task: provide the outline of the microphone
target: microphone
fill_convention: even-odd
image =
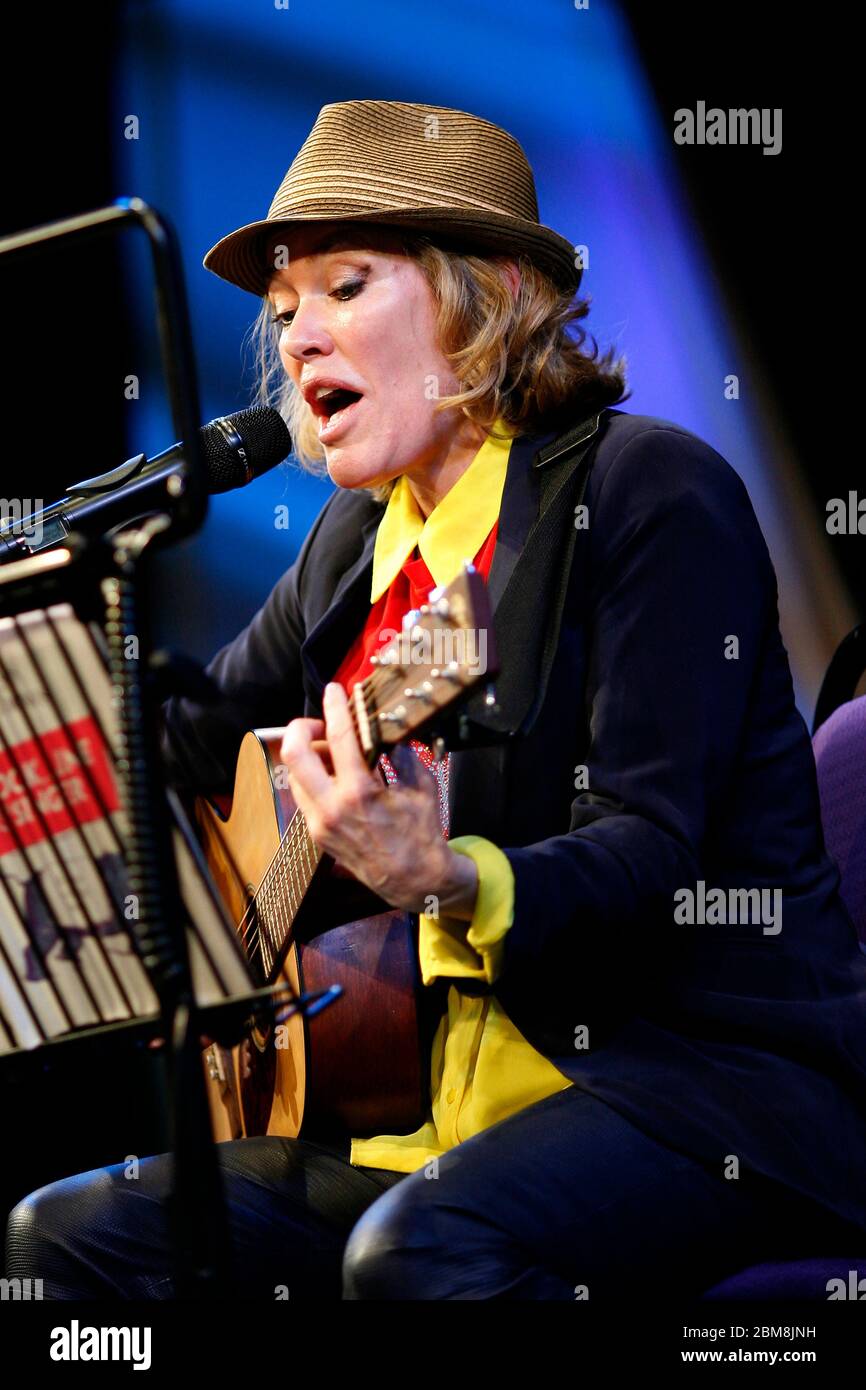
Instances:
[[[12,523],[0,517],[0,564],[60,546],[72,530],[95,537],[166,507],[166,499],[182,488],[187,467],[185,446],[181,441],[149,460],[140,453],[108,473],[69,485],[67,495],[50,506]],[[245,485],[282,462],[292,450],[291,435],[277,410],[259,405],[214,420],[197,431],[205,467],[205,489],[213,495]]]

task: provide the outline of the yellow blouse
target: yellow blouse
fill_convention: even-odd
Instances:
[[[466,995],[453,985],[431,1046],[431,1108],[425,1123],[414,1133],[351,1140],[351,1164],[409,1173],[425,1166],[456,1144],[525,1107],[573,1084],[525,1040],[494,995]],[[403,475],[398,479],[377,532],[374,554],[371,603],[377,601],[417,546],[437,584],[447,584],[457,575],[464,558],[473,558],[498,518],[511,444],[511,431],[499,420],[467,469],[425,520]],[[478,870],[478,895],[472,921],[419,914],[419,954],[423,985],[439,977],[480,979],[494,984],[501,968],[504,938],[513,920],[514,878],[508,859],[494,843],[473,834],[449,840],[452,849],[473,858]]]

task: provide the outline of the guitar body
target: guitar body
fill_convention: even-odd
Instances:
[[[416,926],[413,916],[395,909],[341,923],[329,919],[325,908],[317,914],[317,901],[329,902],[318,884],[329,873],[328,860],[320,865],[295,921],[276,978],[288,985],[293,994],[312,993],[338,984],[344,993],[310,1019],[293,1012],[281,1026],[253,1030],[249,1039],[230,1051],[215,1045],[205,1056],[215,1139],[220,1140],[256,1135],[338,1137],[411,1132],[422,1123],[428,1098],[427,1060],[421,1012]],[[233,920],[248,927],[256,923],[255,896],[297,810],[290,793],[276,778],[282,729],[248,732],[241,746],[230,813],[226,816],[211,802],[199,797],[195,810],[204,853],[221,896]]]

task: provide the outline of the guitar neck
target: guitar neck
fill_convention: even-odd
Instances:
[[[257,929],[247,941],[251,962],[259,964],[264,980],[271,983],[291,937],[293,925],[312,883],[322,857],[310,834],[305,817],[297,810],[281,840],[275,857],[255,895],[254,904]]]
[[[292,934],[293,926],[323,859],[311,835],[303,813],[296,809],[273,860],[254,898],[256,930],[247,936],[248,953],[252,962],[260,968],[263,979],[269,984],[275,976]],[[374,766],[382,749],[378,734],[378,718],[369,713],[370,687],[382,684],[377,672],[368,682],[360,682],[354,687],[349,706],[354,730],[369,766]]]

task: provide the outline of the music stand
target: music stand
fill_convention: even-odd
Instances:
[[[203,1032],[229,1046],[239,1041],[252,1011],[274,1012],[275,991],[257,989],[232,923],[226,917],[176,795],[167,797],[162,778],[157,705],[149,672],[147,581],[152,551],[193,531],[206,515],[206,491],[200,454],[198,397],[184,292],[173,234],[158,214],[138,199],[123,199],[110,207],[0,240],[0,256],[15,257],[56,248],[57,242],[117,233],[132,225],[145,230],[155,270],[160,344],[177,437],[186,443],[177,486],[158,515],[110,539],[88,542],[72,534],[63,546],[0,567],[0,1066],[28,1067],[56,1046],[97,1049],[117,1039],[159,1035],[167,1040],[175,1167],[171,1209],[179,1298],[227,1294],[231,1281],[227,1226],[205,1092],[199,1040]]]

